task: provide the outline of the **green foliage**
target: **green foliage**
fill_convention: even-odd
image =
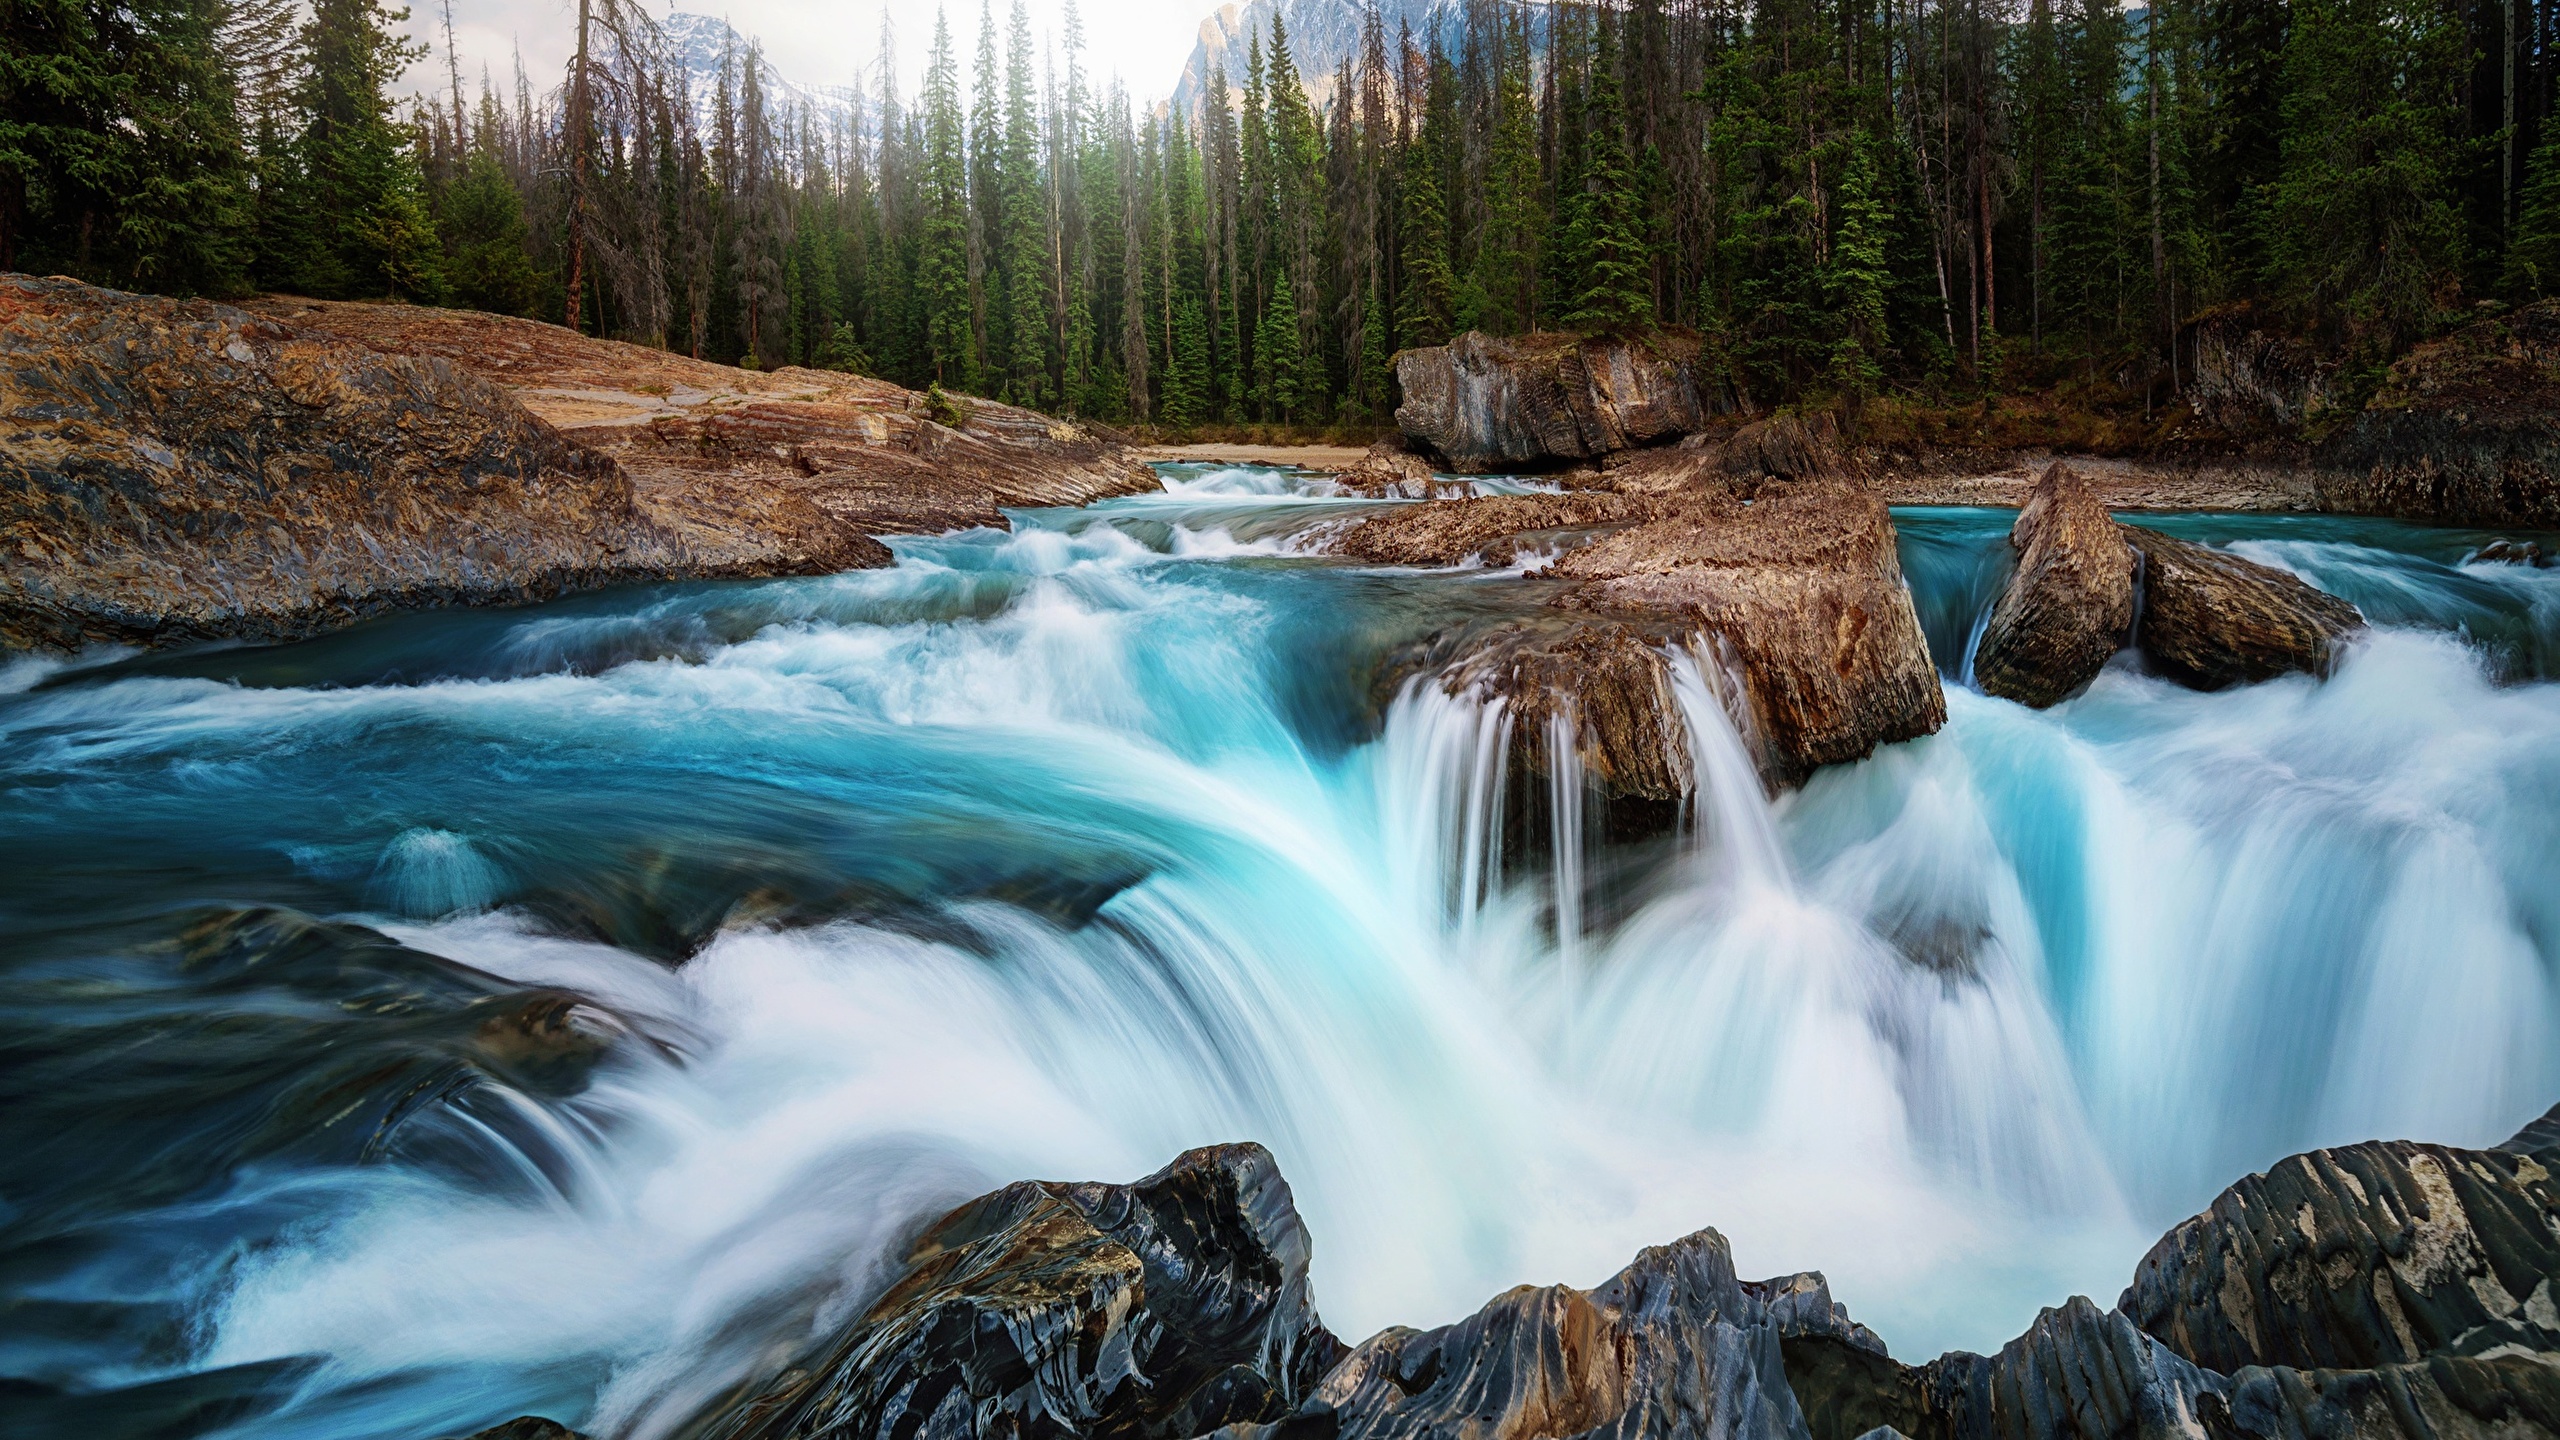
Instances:
[[[2456,92],[2466,48],[2459,22],[2432,0],[2295,0],[2284,53],[2281,170],[2268,195],[2262,235],[2268,291],[2316,328],[2383,349],[2415,337],[2450,294],[2463,265],[2463,234],[2452,181],[2466,150]]]
[[[2560,125],[2553,125],[2530,159],[2517,223],[2507,253],[2503,283],[2510,294],[2526,300],[2560,294]]]
[[[444,191],[435,221],[445,255],[445,273],[452,278],[451,300],[463,307],[514,316],[530,316],[542,289],[528,252],[529,238],[522,199],[498,158],[485,149],[472,152],[457,180]]]
[[[408,11],[387,9],[374,0],[317,0],[302,35],[303,75],[295,97],[302,128],[270,210],[277,216],[259,267],[268,282],[324,298],[443,299],[445,287],[441,248],[427,213],[423,176],[409,130],[396,122],[387,90],[425,48],[396,34]]]
[[[1301,392],[1303,368],[1295,293],[1285,270],[1278,278],[1256,340],[1261,372],[1254,395],[1256,408],[1265,419],[1283,421],[1300,419],[1304,413]]]
[[[1618,74],[1619,50],[1615,25],[1604,10],[1593,54],[1585,103],[1581,187],[1565,244],[1579,265],[1581,284],[1566,323],[1585,330],[1630,331],[1652,324],[1653,313],[1649,290],[1649,255],[1635,172],[1628,153],[1626,112]]]

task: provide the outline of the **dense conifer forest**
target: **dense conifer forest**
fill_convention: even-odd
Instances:
[[[1358,55],[1310,88],[1280,22],[1254,34],[1242,74],[1211,74],[1193,114],[1100,83],[1077,28],[1038,45],[1021,8],[949,9],[880,39],[881,64],[841,106],[785,105],[754,48],[735,48],[708,82],[688,71],[657,24],[625,0],[581,0],[577,57],[565,75],[468,85],[448,51],[398,39],[400,14],[361,0],[0,0],[0,265],[173,293],[387,297],[516,313],[726,362],[846,368],[1100,419],[1162,423],[1380,424],[1394,403],[1391,355],[1466,330],[1694,331],[1722,384],[1759,404],[1896,394],[1938,400],[2077,383],[2164,401],[2179,390],[2191,322],[2239,307],[2343,360],[2349,377],[2476,308],[2560,292],[2560,126],[2550,125],[2560,0],[2164,0],[2146,11],[2086,0],[1463,0],[1426,34],[1370,16]],[[928,47],[922,93],[900,93],[893,47]]]

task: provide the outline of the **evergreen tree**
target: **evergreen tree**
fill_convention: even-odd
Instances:
[[[1257,337],[1260,377],[1255,396],[1257,410],[1269,421],[1287,421],[1299,418],[1303,404],[1301,393],[1302,366],[1298,307],[1289,277],[1285,269],[1277,278]]]
[[[969,193],[956,57],[947,17],[938,11],[923,100],[921,235],[917,288],[923,312],[927,367],[935,384],[963,390],[977,389],[969,264]]]
[[[1402,169],[1402,205],[1399,255],[1402,273],[1397,320],[1397,343],[1407,348],[1440,344],[1449,338],[1454,301],[1449,250],[1449,219],[1442,184],[1455,123],[1455,79],[1446,57],[1435,50],[1429,60],[1428,96],[1418,133],[1406,147]]]
[[[541,288],[528,251],[528,232],[522,199],[495,152],[484,145],[473,149],[439,207],[438,228],[445,254],[445,272],[454,277],[452,300],[468,308],[515,316],[533,316]]]
[[[1620,54],[1615,24],[1603,10],[1593,53],[1584,110],[1582,197],[1572,221],[1567,244],[1582,265],[1582,280],[1568,324],[1595,330],[1625,331],[1651,325],[1650,263],[1635,176],[1628,157],[1626,113],[1618,71]]]
[[[317,0],[302,33],[302,77],[295,102],[302,124],[280,205],[279,249],[262,258],[261,269],[272,283],[323,297],[439,299],[445,289],[438,247],[425,205],[423,176],[408,134],[394,119],[387,89],[425,49],[395,34],[409,12],[384,9],[376,0]]]
[[[1035,407],[1046,402],[1048,310],[1047,211],[1040,182],[1037,119],[1034,102],[1030,29],[1023,0],[1015,0],[1011,16],[1002,151],[997,183],[1002,187],[1002,276],[1005,305],[1005,397],[1015,403]]]

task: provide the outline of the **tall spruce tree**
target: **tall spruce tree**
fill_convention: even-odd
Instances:
[[[969,198],[965,133],[955,49],[946,14],[938,12],[922,102],[921,227],[917,285],[928,369],[932,383],[964,391],[977,389],[969,264]]]

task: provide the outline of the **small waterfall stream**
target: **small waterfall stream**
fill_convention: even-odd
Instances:
[[[1731,660],[1708,640],[1669,657],[1698,787],[1677,835],[1609,844],[1569,726],[1541,735],[1548,779],[1523,787],[1507,707],[1419,680],[1373,698],[1378,658],[1447,622],[1537,601],[1538,579],[1362,570],[1296,554],[1306,532],[1370,505],[1243,469],[1173,471],[1165,495],[1017,517],[1015,530],[898,541],[897,568],[814,580],[664,587],[511,612],[409,616],[301,646],[10,669],[0,684],[0,890],[13,1102],[0,1117],[13,1333],[0,1372],[138,1414],[120,1386],[254,1395],[220,1434],[450,1434],[530,1409],[646,1437],[860,1309],[916,1218],[1014,1178],[1132,1178],[1188,1145],[1250,1137],[1273,1147],[1309,1221],[1321,1309],[1343,1334],[1454,1319],[1515,1282],[1595,1282],[1642,1245],[1715,1224],[1749,1273],[1813,1268],[1904,1357],[1996,1345],[2069,1293],[2111,1299],[2155,1234],[2236,1176],[2304,1146],[2385,1134],[2488,1143],[2560,1095],[2560,573],[2466,563],[2461,537],[2378,522],[2172,521],[2351,595],[2382,623],[2335,675],[2203,696],[2115,666],[2083,697],[2041,715],[1952,686],[1947,729],[1771,799],[1761,790]],[[452,1069],[341,1153],[275,1130],[338,1081],[455,1047],[418,995],[574,991],[615,1041],[583,1085]],[[1949,511],[1903,516],[1905,563],[1941,666],[1953,672],[2000,576],[2003,516]],[[236,960],[187,958],[191,908],[245,903],[360,921],[409,947],[391,954],[327,932]]]

